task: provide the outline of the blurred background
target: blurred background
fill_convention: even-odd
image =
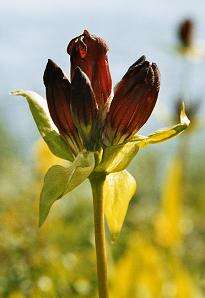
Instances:
[[[69,58],[66,52],[67,43],[85,28],[107,40],[110,48],[109,59],[114,84],[120,79],[130,65],[142,54],[158,64],[161,71],[161,90],[158,102],[153,115],[140,133],[145,134],[162,127],[172,125],[178,121],[178,101],[184,100],[192,123],[190,128],[182,135],[163,144],[150,146],[140,152],[131,164],[129,170],[137,179],[138,192],[131,202],[121,234],[113,244],[107,231],[108,246],[110,291],[113,298],[205,298],[205,150],[204,119],[205,105],[205,2],[201,0],[189,1],[145,0],[139,3],[133,0],[94,1],[38,0],[8,0],[0,2],[1,35],[0,54],[0,204],[0,297],[6,298],[37,297],[96,297],[97,282],[96,276],[91,192],[88,182],[81,185],[65,199],[55,203],[46,222],[42,228],[38,229],[38,202],[44,175],[50,166],[60,162],[47,149],[41,140],[27,105],[22,99],[10,96],[9,92],[18,88],[33,90],[43,95],[45,94],[42,78],[47,59],[51,58],[69,74]],[[187,18],[192,20],[192,28],[184,36],[179,29]]]

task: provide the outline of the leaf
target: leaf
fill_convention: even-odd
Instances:
[[[120,172],[126,168],[137,153],[139,149],[145,147],[146,145],[153,144],[165,141],[171,138],[176,136],[186,129],[190,125],[190,121],[185,113],[185,107],[183,103],[180,115],[180,123],[169,128],[162,129],[155,132],[147,136],[135,135],[131,140],[126,143],[105,147],[103,154],[102,159],[100,163],[95,170],[97,172],[104,172],[109,173]]]
[[[66,185],[65,192],[66,193],[70,192],[72,190],[77,186],[80,184],[90,175],[94,168],[95,164],[95,162],[94,153],[85,151],[78,154],[78,156],[77,156],[69,170],[70,175]]]
[[[17,96],[21,96],[25,97],[29,105],[32,115],[40,133],[47,144],[52,153],[58,157],[66,160],[73,161],[73,157],[71,152],[69,152],[69,147],[68,145],[57,131],[57,130],[50,116],[48,109],[46,100],[36,93],[32,91],[17,90],[13,92],[10,94]]]
[[[64,193],[66,184],[68,177],[68,173],[67,169],[59,165],[55,165],[50,168],[45,176],[44,181],[44,185],[41,194],[40,198],[39,213],[39,226],[41,226],[44,222],[48,214],[51,207],[54,202],[62,197]]]
[[[39,211],[39,227],[43,224],[47,217],[49,213],[51,207],[55,201],[61,198],[71,191],[83,182],[90,174],[93,170],[95,163],[94,154],[90,152],[81,152],[76,158],[72,164],[67,168],[63,167],[59,165],[52,166],[48,171],[45,177],[43,187],[40,198]]]
[[[157,131],[151,134],[146,137],[141,136],[137,136],[137,138],[135,141],[134,139],[130,142],[136,142],[140,148],[141,148],[149,144],[153,144],[165,141],[171,138],[176,136],[182,132],[189,126],[190,122],[190,121],[186,115],[185,111],[185,107],[183,103],[180,115],[180,123],[171,127],[172,128],[167,128],[160,130]]]
[[[131,174],[125,170],[120,172],[107,175],[103,188],[104,204],[105,214],[109,229],[114,239],[120,232],[127,212],[129,203],[136,191],[136,184],[135,180]]]
[[[95,171],[98,172],[103,172],[110,173],[119,172],[125,169],[129,164],[133,158],[137,153],[139,149],[138,143],[134,142],[129,142],[129,143],[118,145],[111,146],[107,147],[104,149],[102,159],[100,164],[96,167]]]

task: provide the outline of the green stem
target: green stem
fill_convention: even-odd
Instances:
[[[99,298],[107,298],[109,297],[108,293],[107,272],[107,262],[105,242],[105,235],[104,218],[103,195],[103,186],[106,176],[103,174],[98,174],[94,173],[90,178],[93,196],[94,219],[95,231],[95,242],[96,248],[97,268],[98,284],[99,294]]]

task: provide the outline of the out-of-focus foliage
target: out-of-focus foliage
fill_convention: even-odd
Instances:
[[[159,162],[161,153],[158,149],[146,150],[132,163],[131,172],[135,175],[138,186],[137,196],[131,201],[121,234],[113,244],[111,240],[108,247],[109,262],[110,266],[109,271],[111,298],[143,297],[154,298],[202,298],[205,292],[204,273],[205,256],[204,221],[205,204],[204,195],[205,191],[204,180],[205,170],[202,162],[205,153],[190,151],[184,167],[184,159],[179,158],[182,146],[176,148],[177,154],[167,161]],[[0,157],[1,171],[0,182],[0,263],[0,297],[7,298],[33,297],[37,298],[56,297],[96,297],[97,282],[96,277],[92,206],[91,193],[88,184],[84,184],[71,194],[69,199],[64,199],[52,209],[49,217],[42,228],[38,229],[38,202],[44,174],[51,165],[60,164],[58,159],[49,153],[44,143],[39,142],[33,150],[32,164],[17,156],[15,142],[9,137],[5,138],[2,127],[1,136],[5,140]],[[180,138],[179,144],[184,141]]]
[[[150,241],[147,237],[140,233],[136,232],[130,240],[130,244],[124,256],[120,260],[114,268],[112,284],[111,297],[125,298],[130,297],[153,297],[166,298],[170,297],[185,298],[202,298],[202,295],[198,289],[191,275],[186,268],[181,262],[180,258],[173,255],[161,250]]]
[[[159,212],[156,216],[155,224],[156,230],[156,240],[162,245],[168,247],[177,245],[180,242],[182,234],[181,232],[183,224],[183,192],[184,188],[183,177],[183,166],[181,161],[178,156],[172,162],[169,167],[168,171],[167,176],[162,187],[161,207]]]
[[[181,298],[185,297],[190,298],[203,298],[202,292],[196,282],[196,278],[188,269],[185,262],[182,261],[183,245],[183,236],[185,237],[186,233],[190,233],[193,227],[191,220],[187,217],[183,202],[185,186],[184,179],[183,164],[184,160],[177,155],[169,165],[162,189],[160,206],[154,217],[153,216],[155,229],[150,237],[148,233],[144,234],[142,229],[133,233],[129,240],[129,244],[123,256],[114,267],[112,274],[112,297],[126,298],[129,297],[153,297],[165,298],[172,297]]]

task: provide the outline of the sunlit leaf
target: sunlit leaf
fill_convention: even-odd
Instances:
[[[62,197],[64,193],[67,180],[69,175],[67,169],[59,165],[55,165],[50,168],[47,173],[44,179],[44,185],[41,193],[39,209],[39,226],[41,226],[45,220],[53,203]]]
[[[176,136],[182,132],[189,126],[190,122],[190,121],[186,115],[185,111],[185,107],[183,103],[180,115],[180,123],[169,128],[165,128],[161,130],[159,130],[151,134],[146,137],[140,136],[136,136],[136,140],[133,139],[131,142],[136,142],[140,148],[145,146],[149,144],[153,144],[165,141],[171,138]]]
[[[78,155],[74,161],[68,168],[58,165],[56,165],[50,168],[47,173],[44,180],[44,185],[41,193],[39,209],[39,227],[43,224],[48,215],[50,209],[54,202],[67,194],[80,184],[89,176],[93,169],[95,164],[94,154],[89,152],[83,152]]]
[[[69,147],[64,140],[59,134],[54,124],[51,119],[48,109],[46,100],[36,93],[32,91],[17,90],[17,91],[12,92],[12,95],[25,97],[28,103],[35,122],[37,126],[40,133],[47,144],[52,153],[61,158],[64,159],[71,161],[73,160],[73,156],[72,155],[70,151],[69,153]]]
[[[91,152],[86,152],[86,151],[78,154],[78,155],[70,168],[70,174],[69,179],[68,179],[66,184],[65,193],[67,193],[74,189],[74,188],[80,184],[90,175],[93,170],[95,165],[95,161],[94,154]]]
[[[155,132],[147,136],[135,135],[129,142],[121,144],[105,147],[103,153],[102,159],[100,164],[96,167],[95,172],[103,172],[109,173],[120,172],[126,168],[137,153],[139,149],[149,144],[153,144],[165,141],[179,134],[186,129],[190,125],[190,121],[186,115],[185,111],[185,107],[183,103],[180,115],[180,123],[170,128],[166,128]]]
[[[127,211],[129,203],[136,191],[136,183],[134,177],[125,170],[120,172],[107,175],[103,188],[104,202],[105,213],[106,219],[111,233],[115,238],[119,234],[123,224]]]
[[[153,297],[162,298],[161,293],[162,281],[167,272],[165,270],[168,266],[163,267],[163,256],[157,248],[153,244],[151,241],[147,240],[147,236],[141,234],[138,230],[131,234],[128,240],[127,247],[123,255],[115,265],[113,272],[111,274],[111,282],[110,291],[111,297],[123,298],[132,297]],[[133,295],[134,292],[138,295]]]
[[[139,147],[137,143],[133,142],[134,143],[130,142],[128,143],[119,145],[106,147],[103,152],[102,160],[98,167],[94,170],[98,172],[99,172],[103,171],[107,173],[110,173],[119,172],[125,169],[126,168],[137,153],[139,149]]]

